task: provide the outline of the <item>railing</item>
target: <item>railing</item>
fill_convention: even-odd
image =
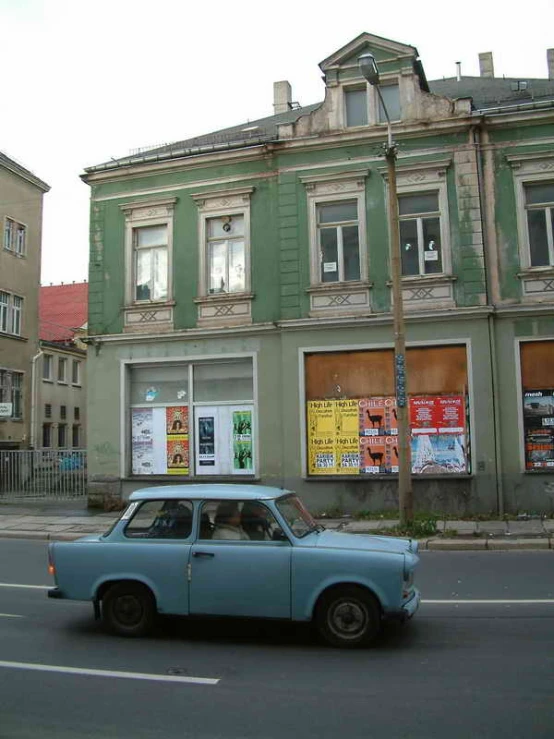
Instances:
[[[69,498],[86,496],[87,462],[87,450],[9,450],[0,452],[0,500],[16,498]]]

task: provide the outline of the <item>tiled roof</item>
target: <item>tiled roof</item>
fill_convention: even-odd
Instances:
[[[129,156],[87,168],[87,173],[147,162],[189,156],[207,151],[253,146],[277,140],[279,125],[295,122],[302,116],[308,115],[321,106],[321,102],[253,121],[244,122],[238,125],[207,134],[165,145],[140,151]],[[501,78],[475,77],[464,76],[459,80],[455,78],[445,78],[428,82],[429,90],[433,93],[454,99],[471,97],[474,110],[554,100],[554,80],[547,79]]]
[[[472,107],[477,110],[536,102],[554,99],[554,80],[547,79],[501,78],[462,76],[459,82],[456,77],[430,81],[429,85],[431,92],[454,99],[461,98],[472,98]]]
[[[74,337],[75,331],[87,324],[88,306],[88,283],[74,283],[49,286],[41,286],[39,304],[39,335],[41,340],[56,342],[70,342]]]

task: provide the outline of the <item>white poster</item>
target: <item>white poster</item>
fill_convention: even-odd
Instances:
[[[195,407],[195,475],[251,475],[255,472],[253,434],[253,405]]]

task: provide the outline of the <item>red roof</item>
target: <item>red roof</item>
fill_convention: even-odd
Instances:
[[[74,283],[49,286],[41,286],[40,290],[39,311],[39,320],[40,324],[39,333],[41,341],[66,342],[73,340],[76,329],[82,328],[87,323],[88,311],[88,283]]]

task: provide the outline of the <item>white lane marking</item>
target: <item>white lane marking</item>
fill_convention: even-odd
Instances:
[[[516,605],[523,604],[554,604],[554,599],[449,599],[445,600],[425,599],[421,601],[422,604],[445,605],[454,604],[458,605],[471,604],[499,605],[500,604]]]
[[[183,683],[209,685],[215,685],[219,683],[220,678],[209,678],[139,673],[92,669],[30,663],[0,661],[0,667],[26,670],[98,677],[122,678],[126,679],[147,680],[164,682]]]
[[[25,618],[25,616],[16,614],[0,613],[0,617],[13,618]]]
[[[53,589],[53,586],[39,585],[18,584],[12,583],[0,583],[0,587],[10,588],[31,589],[48,590]]]

